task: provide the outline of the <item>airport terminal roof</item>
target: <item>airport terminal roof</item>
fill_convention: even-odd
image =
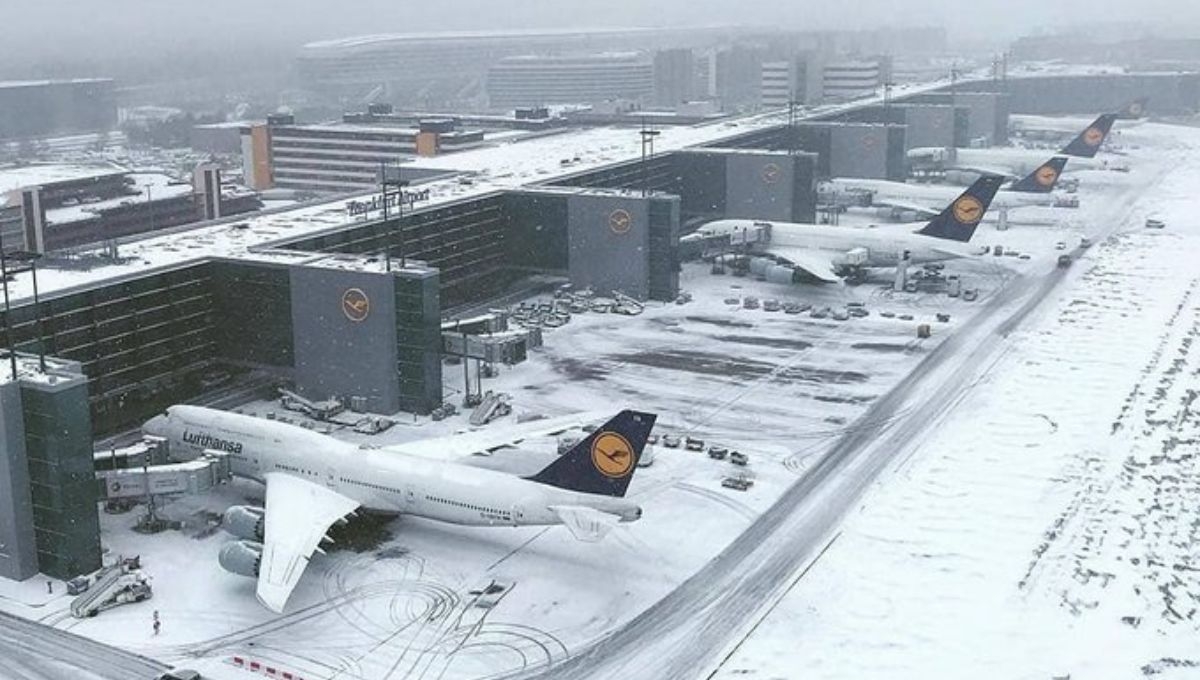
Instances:
[[[39,293],[44,297],[80,291],[99,283],[144,275],[148,269],[167,269],[213,257],[245,257],[256,250],[274,248],[295,239],[339,231],[375,216],[350,216],[347,203],[375,193],[363,192],[282,209],[164,230],[120,243],[118,260],[106,260],[96,253],[84,253],[90,266],[55,266],[51,260],[38,269]],[[441,157],[418,160],[403,167],[470,173],[470,183],[453,176],[421,184],[429,190],[429,198],[416,203],[416,211],[445,206],[524,186],[549,183],[556,178],[637,160],[641,155],[640,140],[636,127],[605,127],[568,132],[471,150]],[[653,144],[656,153],[719,142],[749,132],[786,124],[787,111],[779,110],[694,126],[664,128]],[[849,103],[816,107],[805,112],[801,118],[829,115],[882,101],[876,96]],[[20,300],[33,296],[28,274],[20,274],[9,286],[13,299]],[[944,81],[894,87],[893,96],[936,89],[948,83]]]

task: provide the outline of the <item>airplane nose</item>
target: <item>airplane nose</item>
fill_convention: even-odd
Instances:
[[[168,423],[168,418],[164,415],[160,414],[147,421],[142,427],[143,434],[153,436],[164,437],[167,435]]]

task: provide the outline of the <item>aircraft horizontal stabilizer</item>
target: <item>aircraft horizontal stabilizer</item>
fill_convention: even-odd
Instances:
[[[551,506],[550,510],[554,512],[577,540],[585,542],[597,542],[603,539],[616,525],[621,520],[618,516],[582,506]]]

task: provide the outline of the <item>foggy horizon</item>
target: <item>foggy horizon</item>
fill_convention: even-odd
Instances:
[[[961,12],[962,0],[935,0],[899,5],[881,0],[831,6],[812,2],[784,4],[755,0],[735,4],[716,0],[648,6],[633,0],[615,0],[603,3],[572,3],[550,7],[528,0],[499,5],[478,0],[453,0],[428,9],[378,0],[352,2],[353,11],[314,0],[239,2],[224,0],[184,4],[137,0],[52,0],[7,11],[7,39],[0,44],[0,79],[39,76],[99,76],[114,63],[183,55],[262,55],[265,60],[287,61],[306,42],[368,34],[527,29],[721,26],[799,30],[865,30],[883,27],[944,26],[952,45],[968,43],[1002,45],[1019,36],[1070,31],[1088,26],[1136,22],[1128,36],[1185,32],[1200,24],[1200,7],[1163,0],[1101,9],[1093,0],[1071,0],[1054,4],[1024,0],[974,2],[969,13]]]

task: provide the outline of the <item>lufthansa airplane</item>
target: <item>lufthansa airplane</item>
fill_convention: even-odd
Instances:
[[[937,215],[941,207],[961,193],[962,188],[944,184],[915,184],[876,179],[834,178],[825,183],[823,190],[834,192],[864,192],[870,196],[870,206],[889,210],[893,215],[911,213],[918,217],[930,218]],[[992,206],[999,208],[1016,208],[1030,206],[1053,206],[1059,201],[1053,191],[1069,159],[1064,156],[1055,156],[1021,179],[1001,188],[993,199]]]
[[[916,166],[925,165],[938,165],[944,169],[977,174],[999,174],[1011,177],[1021,177],[1033,171],[1045,162],[1046,152],[1042,150],[1012,147],[974,148],[951,148],[926,147],[911,149],[907,155],[910,163]],[[1097,154],[1110,132],[1117,117],[1115,113],[1102,114],[1057,153],[1069,158],[1072,169],[1077,170],[1106,169],[1109,164]]]
[[[220,565],[229,572],[257,578],[256,594],[262,605],[281,613],[304,570],[330,526],[359,509],[417,516],[454,524],[480,526],[538,526],[564,524],[578,540],[598,541],[618,523],[639,520],[643,510],[624,496],[657,416],[625,409],[540,472],[526,478],[432,458],[423,452],[472,453],[489,446],[474,432],[389,449],[365,448],[285,423],[195,406],[175,405],[145,424],[143,432],[167,439],[173,459],[187,459],[211,449],[229,453],[234,474],[266,484],[265,507],[235,506],[225,512],[224,527],[240,539],[221,548]],[[574,417],[526,423],[497,436],[492,446],[566,430]]]
[[[771,261],[765,272],[769,280],[784,282],[807,276],[825,282],[839,282],[843,277],[870,267],[896,267],[902,260],[916,264],[966,257],[971,254],[965,249],[1004,179],[998,176],[985,176],[978,180],[927,223],[886,225],[862,228],[796,223],[775,223],[752,220],[727,219],[707,223],[681,241],[702,243],[705,248],[741,248]]]

